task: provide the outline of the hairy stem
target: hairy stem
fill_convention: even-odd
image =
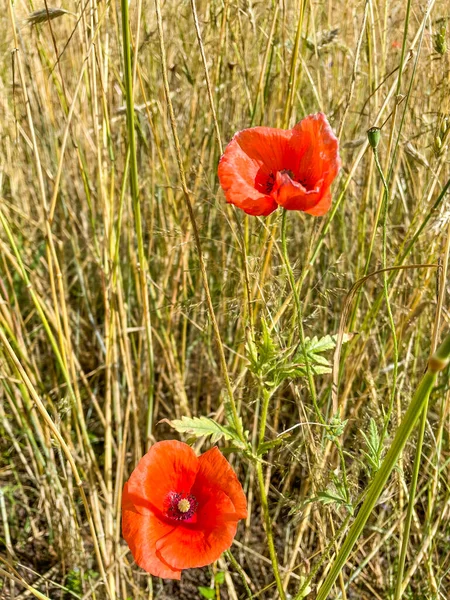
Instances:
[[[262,469],[262,464],[258,461],[256,464],[256,470],[260,492],[261,506],[263,514],[267,540],[270,557],[272,564],[273,571],[279,595],[281,600],[286,600],[286,596],[284,591],[279,569],[278,558],[277,558],[272,530],[272,524],[265,487],[264,477]]]

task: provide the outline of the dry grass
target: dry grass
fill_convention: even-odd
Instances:
[[[120,4],[92,1],[62,4],[69,14],[39,5],[17,2],[0,14],[0,369],[0,597],[18,598],[200,598],[197,585],[210,585],[213,568],[184,574],[182,584],[152,580],[135,566],[119,531],[122,484],[151,440],[178,436],[161,420],[196,414],[224,419],[225,388],[179,170],[162,79],[159,41],[154,1],[131,2],[134,91],[141,229],[129,190],[125,99]],[[381,433],[390,397],[394,364],[399,363],[392,418],[386,429],[385,448],[424,369],[428,355],[449,322],[446,270],[450,234],[448,195],[434,206],[449,178],[450,58],[446,50],[448,2],[415,0],[407,17],[405,2],[380,0],[337,2],[197,0],[196,5],[215,115],[212,111],[190,2],[165,0],[162,9],[169,81],[184,169],[233,390],[246,429],[257,439],[260,401],[244,350],[249,334],[258,340],[264,318],[281,350],[298,344],[291,291],[280,253],[280,212],[266,219],[250,218],[226,205],[215,174],[221,147],[237,130],[253,125],[290,126],[310,112],[323,110],[340,136],[343,170],[333,188],[334,209],[321,220],[292,212],[288,218],[289,251],[301,289],[305,335],[311,337],[347,331],[355,334],[342,349],[334,376],[340,387],[333,392],[331,373],[315,378],[321,415],[329,424],[337,408],[346,424],[338,444],[327,440],[312,405],[306,378],[282,384],[271,400],[266,440],[290,428],[282,444],[271,448],[264,467],[276,545],[285,589],[294,596],[302,578],[316,567],[310,599],[327,572],[326,547],[339,548],[341,526],[372,476],[365,437]],[[450,590],[449,386],[447,369],[431,398],[404,577],[404,598],[449,598]],[[335,587],[332,598],[393,598],[415,446],[413,437]],[[241,524],[234,551],[257,598],[277,598],[264,538],[256,479],[251,463],[236,455],[233,462],[248,495],[250,512],[247,524]],[[389,294],[398,343],[398,361],[383,294],[381,206],[383,188],[366,137],[367,128],[383,125],[379,155],[391,189],[387,229],[387,266],[416,265],[388,273]],[[222,559],[216,569],[229,570],[217,598],[243,598],[243,585]],[[347,293],[355,282],[373,272],[347,302]],[[401,81],[402,38],[407,24],[408,30]],[[203,439],[195,447],[205,449],[210,442]],[[324,503],[326,493],[338,499]]]

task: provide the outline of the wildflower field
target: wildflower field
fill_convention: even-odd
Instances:
[[[448,0],[80,0],[59,4],[5,0],[0,16],[0,599],[212,600],[448,600],[450,596],[450,300],[447,279],[450,244],[450,12]]]

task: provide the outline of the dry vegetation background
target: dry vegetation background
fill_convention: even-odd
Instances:
[[[122,36],[120,3],[107,0],[61,1],[66,13],[53,13],[51,23],[30,14],[46,4],[5,0],[0,17],[0,598],[107,598],[105,579],[113,598],[201,598],[197,585],[210,586],[213,568],[185,572],[181,583],[153,580],[136,567],[119,531],[122,484],[151,441],[179,436],[162,420],[206,414],[223,420],[224,386],[201,280],[191,226],[183,197],[162,81],[160,51],[153,0],[132,1],[130,11],[134,53],[135,106],[141,227],[129,192]],[[290,127],[308,113],[324,110],[340,139],[343,168],[333,187],[334,210],[319,220],[297,212],[288,215],[289,253],[301,285],[306,336],[336,335],[346,308],[345,330],[354,334],[340,355],[338,400],[342,418],[348,421],[340,437],[347,473],[318,423],[303,379],[283,384],[271,401],[267,441],[290,428],[289,434],[265,456],[266,482],[283,580],[290,595],[315,566],[374,472],[367,441],[379,435],[388,403],[395,357],[379,273],[368,278],[347,306],[346,296],[354,282],[381,267],[381,230],[378,226],[382,187],[367,140],[366,129],[384,123],[379,153],[384,172],[390,174],[387,264],[417,266],[389,275],[390,297],[398,341],[399,374],[393,416],[384,441],[386,447],[425,367],[432,343],[448,325],[445,273],[450,231],[448,196],[434,205],[450,176],[447,146],[450,128],[450,66],[445,44],[449,2],[384,0],[306,1],[197,0],[196,6],[222,144],[237,130],[253,125],[282,126],[287,115]],[[246,428],[256,436],[259,401],[244,352],[249,331],[258,339],[263,316],[282,352],[298,342],[289,285],[280,257],[280,211],[268,218],[250,218],[226,204],[215,173],[220,155],[191,4],[187,1],[166,0],[162,6],[169,80],[184,164],[231,379]],[[404,578],[404,598],[449,598],[450,590],[449,386],[447,370],[432,395]],[[384,599],[393,597],[415,445],[413,437],[333,591],[332,598]],[[244,458],[232,461],[249,497],[249,519],[241,525],[233,552],[244,569],[255,598],[276,598],[253,470]],[[243,598],[243,585],[222,559],[215,568],[227,572],[216,598]],[[316,377],[319,405],[326,420],[333,418],[332,374]],[[404,25],[409,25],[402,78],[398,85]],[[315,575],[310,599],[329,565],[327,559]],[[298,49],[295,42],[301,7],[305,14]],[[144,265],[138,258],[138,239],[144,249]],[[196,441],[197,450],[206,450],[209,440]],[[67,460],[71,454],[79,476]],[[443,289],[443,306],[436,300]]]

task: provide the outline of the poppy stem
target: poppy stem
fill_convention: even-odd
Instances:
[[[241,579],[248,597],[250,600],[254,597],[248,585],[245,572],[232,553],[230,549],[229,549],[224,552],[229,561],[232,565],[239,575]]]
[[[286,600],[286,596],[283,587],[283,585],[280,574],[278,560],[275,548],[272,530],[272,522],[269,509],[262,466],[261,462],[259,460],[256,464],[256,470],[260,492],[261,506],[264,518],[264,522],[270,558],[271,559],[274,576],[279,594],[281,600]]]
[[[303,324],[303,314],[302,307],[297,288],[293,271],[290,262],[287,247],[286,231],[287,217],[287,210],[283,209],[281,230],[282,252],[283,259],[294,298],[296,309],[296,314],[298,323],[300,339],[305,365],[311,398],[316,412],[317,417],[323,426],[325,422],[317,403],[317,397],[314,380],[305,344],[305,338]]]
[[[383,288],[388,318],[392,336],[394,360],[392,386],[387,414],[385,415],[383,428],[378,453],[380,459],[383,448],[383,441],[387,435],[387,431],[393,410],[395,401],[398,369],[398,344],[394,320],[389,297],[389,279],[387,269],[387,223],[389,200],[389,188],[379,160],[378,147],[379,135],[378,140],[374,146],[371,142],[375,163],[384,187],[384,200],[382,222],[382,255],[383,277]]]

